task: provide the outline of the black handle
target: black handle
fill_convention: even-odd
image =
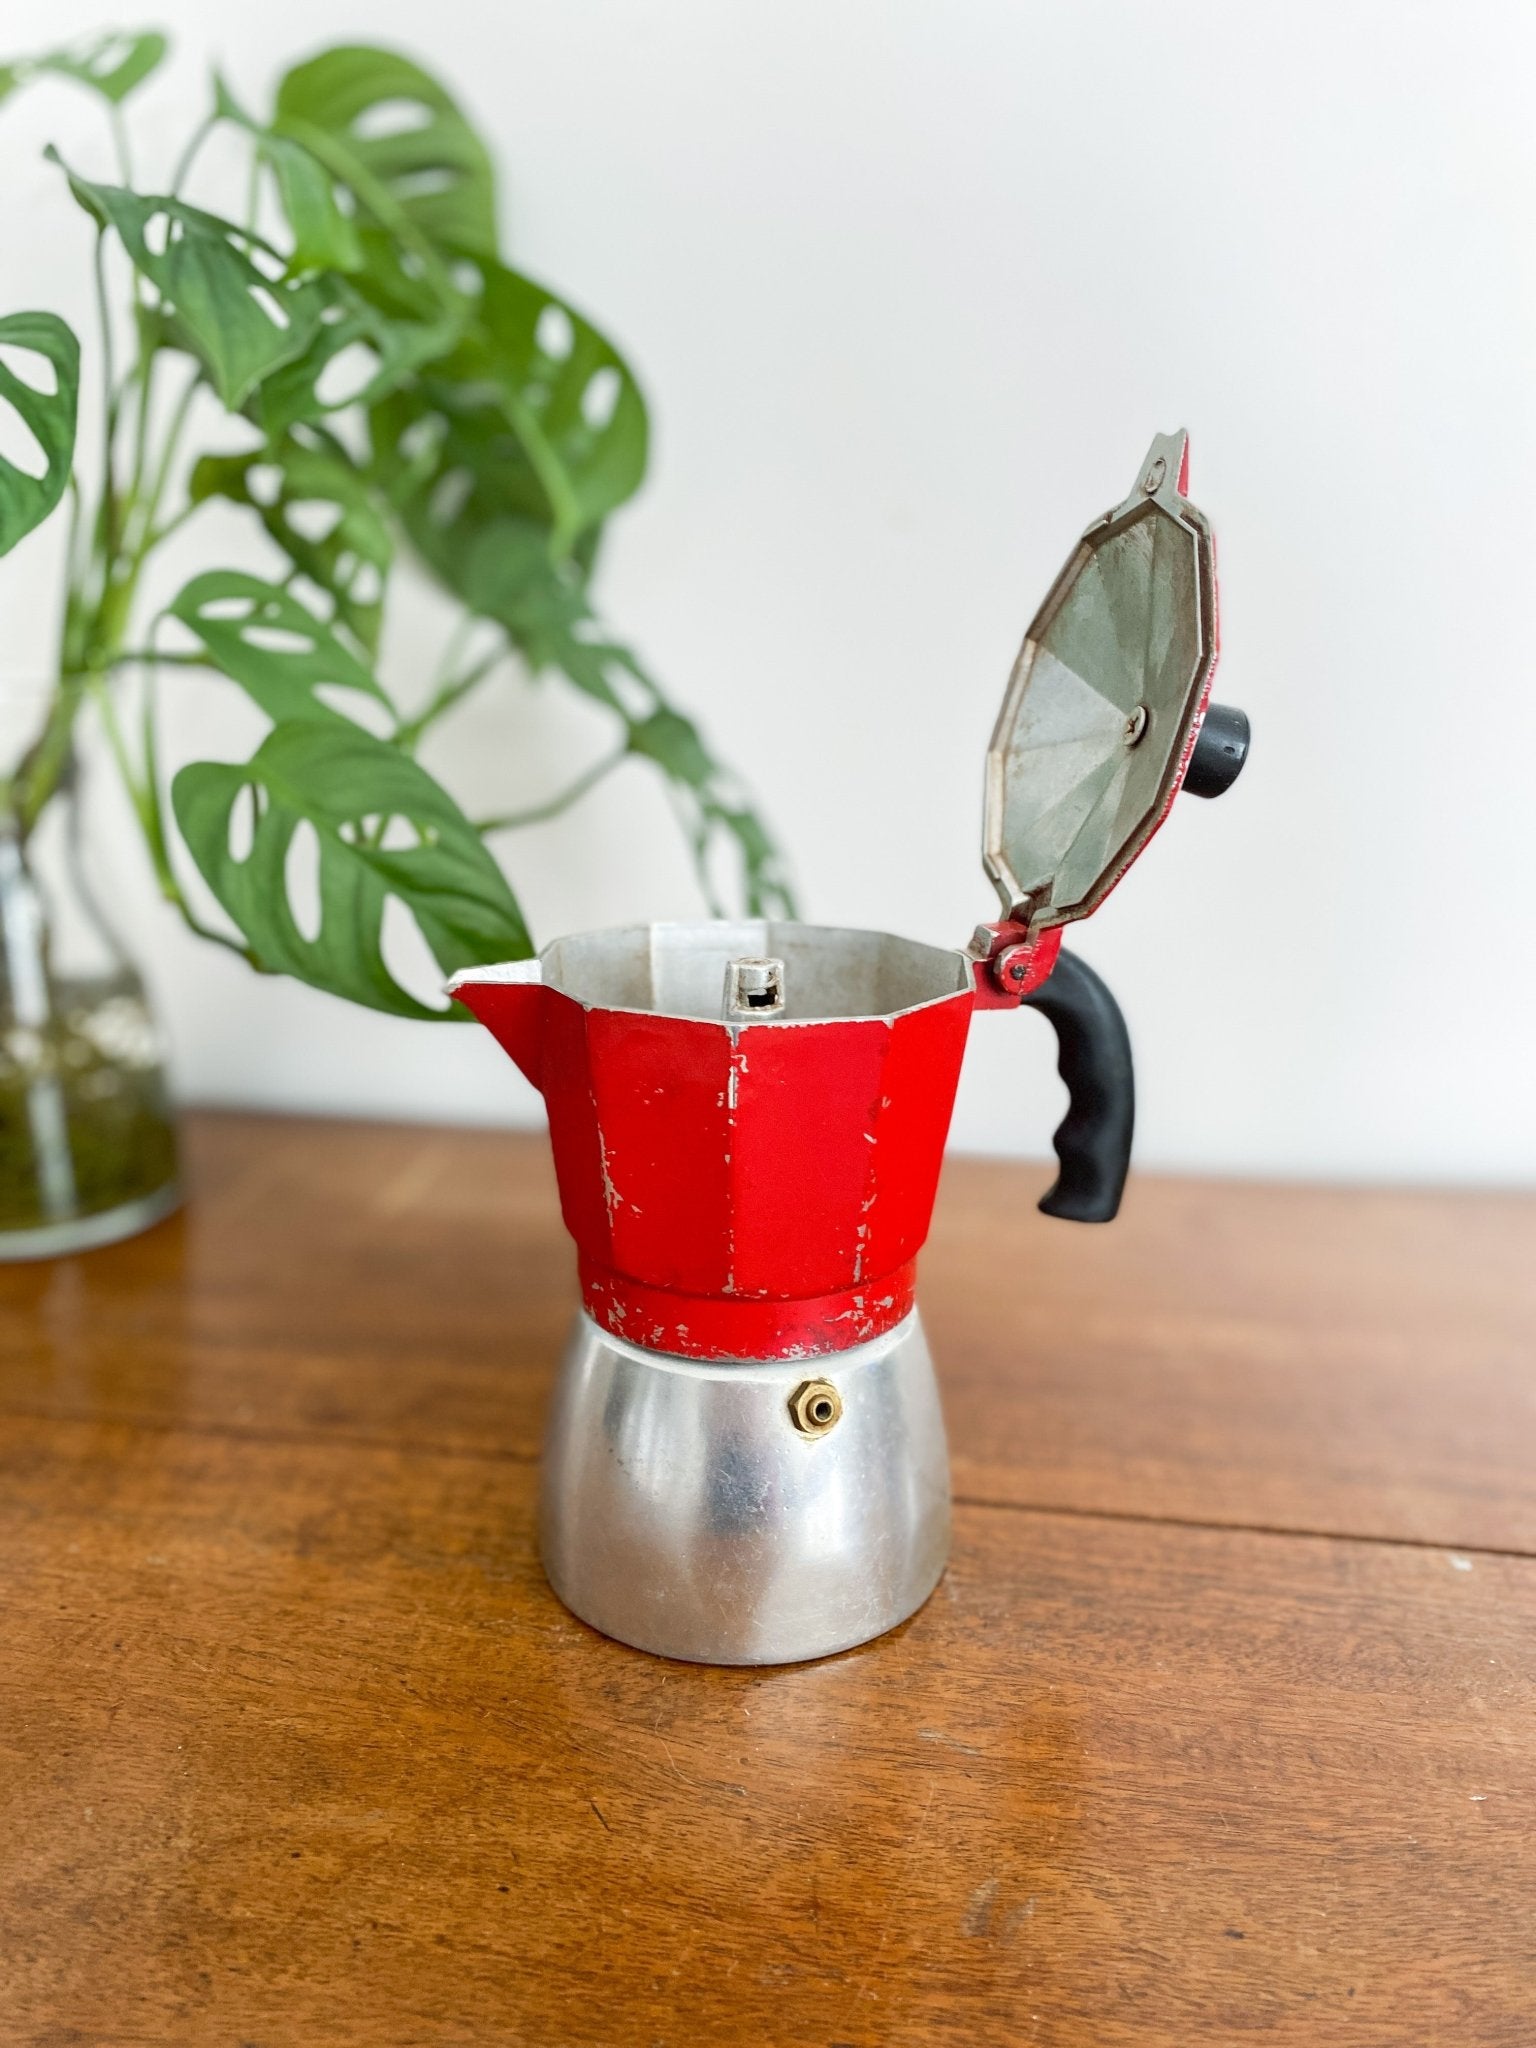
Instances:
[[[1069,1110],[1052,1138],[1060,1163],[1059,1177],[1038,1205],[1043,1214],[1082,1222],[1108,1222],[1116,1216],[1129,1167],[1134,1121],[1134,1073],[1129,1037],[1120,1009],[1105,983],[1078,957],[1063,951],[1047,981],[1023,1002],[1046,1016],[1058,1038],[1058,1070],[1069,1091]]]
[[[1244,712],[1234,707],[1212,703],[1208,707],[1188,767],[1182,788],[1186,793],[1209,799],[1223,794],[1235,781],[1246,763],[1251,743],[1250,721]]]

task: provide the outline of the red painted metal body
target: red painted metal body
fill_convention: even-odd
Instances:
[[[927,1235],[975,994],[967,989],[887,1017],[738,1025],[589,1006],[539,983],[463,985],[458,993],[544,1095],[565,1223],[577,1245],[584,1303],[599,1326],[645,1347],[698,1358],[787,1359],[841,1351],[892,1329],[912,1308],[914,1261]]]

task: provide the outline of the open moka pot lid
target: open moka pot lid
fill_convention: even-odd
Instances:
[[[1209,523],[1188,498],[1188,436],[1182,431],[1155,439],[1126,499],[1088,527],[1032,621],[1017,659],[988,752],[982,857],[1009,920],[1041,932],[1093,912],[1149,842],[1182,786],[1205,797],[1220,794],[1236,777],[1246,756],[1249,730],[1244,714],[1207,703],[1219,648],[1214,553]]]

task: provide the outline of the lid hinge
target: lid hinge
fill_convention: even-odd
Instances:
[[[966,951],[972,962],[978,1008],[1010,1008],[1018,1005],[1046,981],[1057,963],[1064,930],[1059,924],[1033,932],[1022,922],[1008,920],[977,925]]]

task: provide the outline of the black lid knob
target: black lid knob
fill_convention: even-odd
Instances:
[[[1212,703],[1208,706],[1183,785],[1185,791],[1204,798],[1219,797],[1235,782],[1247,759],[1251,734],[1249,718],[1237,708]]]

